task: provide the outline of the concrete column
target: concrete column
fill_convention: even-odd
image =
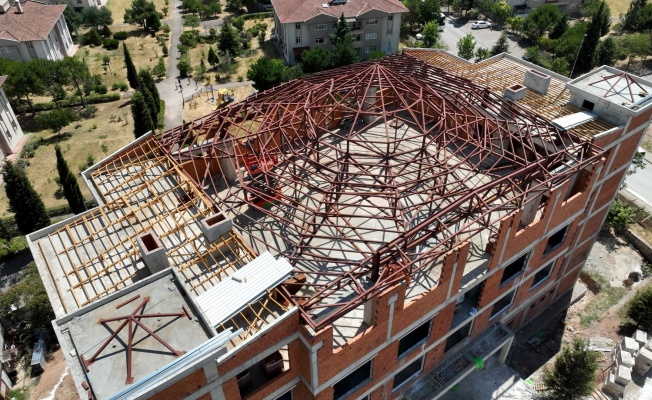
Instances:
[[[235,166],[235,157],[233,153],[233,149],[231,144],[227,143],[227,144],[217,146],[220,150],[230,156],[226,158],[220,158],[219,161],[223,176],[228,181],[232,181],[238,178],[237,177]]]
[[[323,347],[324,344],[323,341],[315,345],[311,349],[310,357],[311,367],[311,378],[312,388],[313,392],[319,386],[318,377],[318,358],[317,351]]]
[[[514,339],[514,335],[503,345],[503,347],[500,352],[498,359],[498,363],[500,364],[504,364]]]

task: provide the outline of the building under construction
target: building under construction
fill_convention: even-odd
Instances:
[[[503,362],[516,330],[542,312],[550,303],[572,289],[652,115],[652,83],[606,66],[572,80],[504,54],[473,65],[439,50],[406,50],[403,54],[323,72],[294,80],[161,134],[144,136],[82,173],[99,206],[27,237],[56,315],[53,325],[81,398],[91,399],[353,399],[436,398],[473,372],[475,360],[497,357]]]

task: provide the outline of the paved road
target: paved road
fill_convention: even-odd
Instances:
[[[643,202],[647,204],[649,210],[652,210],[652,165],[649,161],[645,160],[646,168],[642,169],[631,175],[626,177],[626,186],[625,190],[633,195]]]
[[[481,47],[491,49],[501,35],[503,31],[490,29],[472,30],[471,27],[472,21],[458,20],[452,20],[447,17],[445,28],[442,34],[442,40],[449,48],[450,53],[457,55],[457,42],[463,37],[470,33],[474,36],[477,44],[476,48]],[[509,41],[510,45],[510,54],[520,58],[525,52],[525,48],[520,46],[515,35],[510,35]]]

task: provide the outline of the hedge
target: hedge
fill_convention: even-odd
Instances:
[[[110,102],[120,100],[121,97],[119,93],[112,93],[108,94],[102,94],[90,95],[83,98],[87,104],[94,104]],[[75,97],[65,100],[58,101],[60,107],[69,107],[82,105],[81,99],[75,96]],[[57,107],[55,102],[34,103],[34,110],[39,111],[48,111]],[[21,113],[31,111],[28,104],[22,104],[18,106],[12,106],[16,112],[20,112]]]
[[[243,17],[245,20],[261,18],[259,19],[265,18],[269,18],[273,17],[273,13],[272,11],[269,11],[265,12],[255,13],[249,14],[245,14],[240,17]]]
[[[161,100],[160,101],[160,108],[158,116],[157,126],[159,129],[163,129],[165,125],[165,101]]]

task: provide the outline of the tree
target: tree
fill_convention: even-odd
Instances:
[[[144,26],[145,20],[149,24],[152,19],[152,14],[158,14],[158,13],[154,4],[152,1],[142,0],[133,0],[131,4],[131,8],[126,9],[124,15],[124,21],[129,24],[134,25]],[[161,15],[158,15],[160,20]]]
[[[209,10],[212,14],[214,16],[222,12],[222,10],[221,5],[219,1],[212,1],[209,5],[208,4]]]
[[[69,77],[69,82],[77,88],[77,93],[80,97],[84,109],[86,106],[86,102],[84,98],[84,94],[82,88],[86,82],[90,79],[91,75],[88,66],[85,62],[79,60],[75,57],[66,57],[59,63],[62,63],[62,67],[68,71]]]
[[[423,38],[423,47],[430,48],[434,47],[440,41],[441,37],[439,30],[439,23],[433,20],[427,23],[426,23],[424,27],[422,32]]]
[[[43,112],[38,115],[36,119],[41,127],[52,130],[53,132],[58,133],[63,128],[69,124],[80,119],[79,115],[71,109],[65,108],[59,108],[47,112]]]
[[[227,8],[233,11],[237,11],[241,9],[243,5],[242,0],[227,0]]]
[[[137,72],[132,60],[127,46],[125,42],[123,42],[123,48],[126,70],[127,68],[127,78],[131,88],[138,89],[138,77]]]
[[[440,0],[424,0],[419,3],[418,9],[419,11],[419,20],[424,23],[430,21],[438,21],[441,12],[440,7]]]
[[[507,20],[507,24],[514,33],[521,34],[523,30],[525,21],[525,18],[524,18],[520,16],[515,16],[517,17],[509,17]]]
[[[58,108],[59,106],[59,101],[65,98],[66,93],[63,86],[68,84],[70,76],[67,70],[63,68],[62,63],[43,59],[35,59],[30,62],[30,66],[35,74],[39,77],[44,89],[44,92],[50,95]]]
[[[97,8],[99,7],[88,7],[83,9],[82,14],[82,20],[84,25],[99,30],[101,26],[105,25],[109,25],[113,24],[113,20],[111,10],[105,7]]]
[[[597,358],[597,353],[589,350],[586,342],[576,338],[572,346],[565,346],[557,357],[554,364],[554,371],[544,367],[543,379],[549,395],[556,400],[578,400],[592,393],[598,365]]]
[[[378,50],[373,50],[368,53],[367,58],[369,60],[373,60],[380,59],[386,56],[387,55],[384,51]]]
[[[608,5],[605,1],[602,1],[599,6],[596,16],[591,20],[598,20],[596,25],[600,27],[600,35],[601,37],[609,33],[611,25],[611,14],[610,9]]]
[[[508,36],[507,32],[503,32],[497,41],[492,48],[490,52],[490,56],[494,56],[503,53],[509,53],[509,49]]]
[[[470,33],[460,39],[457,43],[458,52],[458,56],[467,60],[471,59],[474,55],[474,51],[476,44],[475,40],[473,35]]]
[[[589,71],[594,64],[594,56],[602,34],[602,27],[603,23],[602,18],[598,18],[604,11],[605,3],[602,1],[598,10],[596,18],[592,19],[587,28],[584,40],[579,51],[576,65],[576,69],[578,73]]]
[[[19,304],[23,304],[26,311],[30,316],[30,321],[33,328],[44,328],[48,329],[52,326],[51,322],[55,317],[52,307],[42,281],[36,264],[32,261],[26,267],[20,281],[16,284],[12,286],[5,292],[0,295],[0,311],[4,316],[12,312],[12,305]]]
[[[337,67],[348,65],[355,63],[359,60],[358,54],[354,47],[354,42],[350,30],[350,28],[342,12],[337,24],[335,34],[328,35],[334,47],[331,59],[334,66]]]
[[[6,194],[9,201],[10,208],[15,214],[15,222],[21,232],[26,235],[35,231],[49,226],[50,220],[46,212],[43,202],[32,186],[27,178],[23,169],[9,161],[5,161],[2,171],[5,187]]]
[[[152,130],[155,130],[158,119],[158,114],[157,110],[160,106],[160,102],[157,108],[156,103],[152,94],[149,89],[145,85],[141,85],[138,90],[142,95],[144,100],[147,105],[148,110],[150,113],[150,117],[153,123],[153,127]]]
[[[551,70],[561,75],[568,76],[570,71],[570,67],[568,62],[565,58],[561,57],[556,57],[552,62],[551,66]]]
[[[623,52],[629,59],[627,65],[628,70],[631,62],[637,57],[645,57],[651,52],[651,47],[649,35],[645,34],[637,33],[626,35],[621,38],[621,48]]]
[[[528,15],[528,16],[525,20],[523,28],[530,40],[536,41],[540,38],[544,36],[544,34],[554,27],[558,20],[562,17],[562,13],[556,5],[550,4],[545,4],[538,7]]]
[[[240,46],[240,42],[237,37],[236,33],[229,23],[223,23],[220,33],[218,37],[218,47],[219,51],[224,53],[227,52],[233,56],[237,56],[239,54]]]
[[[200,26],[201,22],[200,18],[194,15],[187,15],[183,17],[183,25],[184,27],[188,27],[192,29],[196,29]]]
[[[502,27],[506,21],[508,17],[510,17],[512,13],[512,6],[508,4],[503,0],[496,2],[491,6],[491,11],[493,16],[493,20],[497,25]]]
[[[490,52],[489,50],[485,48],[479,47],[475,52],[475,62],[479,62],[489,57],[490,56]]]
[[[403,0],[403,5],[407,8],[408,12],[403,15],[402,22],[402,30],[409,31],[414,24],[418,22],[419,18],[419,12],[420,0]]]
[[[596,66],[605,65],[612,66],[616,60],[618,56],[618,51],[617,47],[616,42],[612,37],[607,37],[604,41],[600,42],[596,51]]]
[[[305,73],[310,73],[319,72],[328,69],[331,63],[330,57],[330,53],[320,47],[316,47],[305,51],[301,54],[301,60],[302,68]]]
[[[161,15],[157,12],[153,12],[148,15],[145,20],[146,22],[146,27],[152,31],[152,36],[154,36],[154,33],[160,30],[162,25],[161,26],[160,18],[161,20]]]
[[[192,68],[190,64],[190,61],[187,55],[182,55],[179,60],[177,64],[177,69],[179,70],[179,74],[180,78],[186,78],[191,74],[192,70]]]
[[[83,22],[83,18],[81,13],[75,11],[73,7],[69,3],[65,9],[63,14],[68,28],[71,33],[77,31]]]
[[[639,24],[642,12],[645,6],[646,6],[647,0],[633,0],[630,4],[629,8],[622,20],[621,30],[625,32],[634,32],[639,30]]]
[[[214,68],[219,61],[218,57],[215,51],[211,45],[208,52],[207,59],[208,63]]]
[[[287,67],[282,60],[276,59],[270,59],[265,57],[261,57],[254,63],[250,67],[247,73],[247,79],[248,79],[254,82],[254,87],[260,91],[266,90],[278,85],[285,81],[286,71]]]
[[[147,104],[143,95],[140,91],[136,91],[131,98],[131,111],[134,122],[134,132],[136,139],[149,132],[155,130],[154,122],[151,117],[151,112]]]
[[[161,79],[165,77],[166,75],[167,69],[163,58],[159,57],[157,64],[152,70],[152,74],[158,78]]]
[[[64,159],[59,145],[55,145],[55,150],[57,162],[57,168],[59,177],[59,181],[62,187],[64,195],[73,213],[78,214],[85,211],[84,199],[76,178],[70,169],[65,159]]]
[[[149,71],[144,69],[141,69],[138,74],[139,83],[139,87],[143,88],[147,88],[151,95],[153,103],[149,104],[150,108],[155,110],[155,115],[157,116],[160,109],[160,98],[158,90],[156,84]]]
[[[559,19],[555,24],[549,34],[549,39],[557,39],[561,37],[565,33],[569,27],[568,21],[569,17],[567,13],[563,13]]]
[[[33,114],[36,112],[34,108],[32,100],[29,98],[30,94],[37,95],[41,95],[45,93],[45,89],[41,78],[35,71],[34,64],[30,62],[31,63],[21,63],[21,68],[17,65],[8,72],[7,80],[3,88],[8,96],[15,96],[20,99],[20,98],[25,97]],[[13,60],[11,64],[16,64]]]
[[[648,285],[637,292],[629,302],[626,309],[626,316],[636,323],[637,328],[647,332],[652,332],[652,286]]]
[[[607,226],[611,227],[617,231],[621,231],[625,229],[630,225],[635,222],[635,217],[640,211],[640,209],[636,207],[630,206],[621,201],[620,199],[616,198],[612,204],[607,215],[606,222]]]

